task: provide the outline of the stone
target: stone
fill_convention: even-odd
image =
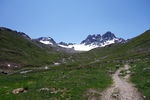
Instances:
[[[130,74],[132,72],[128,70],[128,71],[125,72],[128,74]]]
[[[144,70],[150,70],[150,68],[144,68]]]
[[[9,74],[7,72],[3,71],[0,73],[5,74]]]
[[[56,62],[53,64],[56,66],[60,65],[60,63]]]
[[[33,71],[31,70],[26,70],[28,71],[23,71],[19,73],[21,74],[25,74]]]
[[[143,96],[143,98],[146,98],[146,96]]]
[[[24,88],[18,88],[16,89],[15,89],[11,92],[14,94],[23,93],[28,91]]]
[[[39,91],[47,91],[51,89],[48,88],[43,88],[39,89]]]
[[[48,66],[45,66],[44,69],[47,70],[48,68]]]
[[[6,65],[9,67],[12,65],[8,64]]]
[[[120,94],[114,93],[113,92],[112,97],[117,98],[119,95]]]

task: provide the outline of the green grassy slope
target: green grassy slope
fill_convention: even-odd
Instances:
[[[102,48],[98,48],[85,53],[77,54],[73,54],[68,57],[65,58],[66,63],[56,67],[52,66],[48,66],[52,69],[45,71],[39,71],[34,73],[20,74],[8,75],[4,75],[0,74],[0,99],[5,100],[11,99],[14,100],[56,100],[54,99],[61,100],[86,100],[87,98],[86,94],[88,89],[96,89],[100,91],[111,85],[112,82],[110,74],[116,70],[117,68],[122,66],[122,63],[120,61],[124,61],[132,59],[137,59],[142,62],[143,60],[143,59],[147,58],[147,62],[149,61],[150,50],[150,31],[146,31],[145,33],[131,40],[124,44],[120,44],[112,45]],[[137,63],[137,67],[134,71],[135,75],[133,75],[132,80],[137,86],[138,87],[143,91],[144,95],[148,96],[149,92],[149,84],[145,83],[145,82],[149,81],[148,78],[149,77],[148,70],[143,70],[145,71],[139,73],[139,71],[146,67],[149,63],[145,64],[146,62],[143,62],[145,65]],[[14,94],[11,93],[13,89],[17,89],[15,88],[26,88],[27,92],[26,93]],[[44,50],[39,48],[38,46],[34,47],[39,51],[43,51],[40,53],[47,57],[46,54],[48,53]],[[38,90],[42,88],[48,88],[51,90],[40,91]],[[56,91],[58,90],[62,90],[62,92],[53,93],[53,89],[54,87]],[[20,61],[20,62],[24,61],[28,61],[24,58],[24,54],[23,57]],[[26,54],[33,54],[31,52],[27,52],[28,50],[23,51],[28,53]],[[41,62],[47,62],[46,58]],[[15,56],[16,60],[21,56],[18,57]],[[41,57],[36,57],[41,60]],[[7,59],[13,60],[8,57]],[[11,50],[15,50],[13,49],[11,46]],[[31,56],[27,55],[27,58]],[[142,77],[143,81],[140,81]],[[34,64],[35,62],[30,61]],[[93,95],[98,95],[96,94],[90,94]],[[141,66],[145,66],[141,68],[140,69]],[[18,48],[15,49],[16,51]],[[4,57],[4,54],[3,56],[0,57]],[[117,60],[119,60],[119,61],[118,63]],[[22,49],[24,49],[23,46]]]
[[[102,48],[98,48],[91,50],[91,51],[79,54],[75,54],[73,57],[74,60],[79,63],[85,62],[88,63],[94,60],[103,61],[107,61],[122,60],[137,59],[139,58],[150,57],[150,30],[147,31],[140,35],[130,40],[126,43],[122,44],[118,44],[110,45],[106,47]]]
[[[146,59],[146,60],[139,61],[131,64],[131,72],[133,73],[131,79],[132,82],[135,83],[137,88],[139,88],[140,91],[144,94],[145,98],[145,100],[150,100],[150,66],[149,68],[150,63],[150,59]]]
[[[33,73],[23,74],[10,75],[6,76],[0,75],[0,99],[5,100],[11,99],[12,100],[59,100],[86,100],[86,96],[85,95],[87,90],[91,88],[93,89],[102,90],[109,86],[112,82],[111,77],[105,72],[107,68],[114,67],[115,67],[115,64],[105,64],[101,65],[99,63],[96,67],[92,66],[88,68],[84,68],[80,69],[77,68],[65,70],[63,66],[59,66],[62,68],[48,71],[44,72]],[[16,89],[17,88],[26,88],[28,92],[24,93],[16,94],[12,94],[12,90]],[[52,93],[54,90],[51,88],[55,88],[55,90],[64,90],[64,91],[56,93]],[[38,91],[42,88],[50,88],[50,90],[49,90]]]
[[[53,99],[51,100],[57,99],[64,100],[68,99],[73,100],[81,100],[86,99],[85,95],[87,90],[91,88],[96,88],[94,89],[102,90],[109,86],[112,82],[111,78],[107,72],[109,70],[115,70],[116,68],[116,63],[106,64],[96,63],[94,64],[82,66],[75,66],[74,64],[70,66],[68,64],[64,64],[56,67],[53,67],[49,70],[45,71],[39,71],[34,73],[22,74],[6,75],[0,74],[0,99],[7,100],[7,99],[18,100],[27,100],[25,99],[32,100],[46,100]],[[14,58],[21,63],[25,61],[28,61],[28,63],[33,63],[34,65],[34,62],[26,60],[26,56],[29,57],[33,54],[31,53],[33,49],[33,47],[31,51],[30,49],[32,48],[27,48],[26,43],[23,42],[28,42],[32,45],[30,41],[22,40],[25,39],[17,35],[17,37],[13,37],[13,38],[17,38],[20,42],[24,44],[26,48],[22,47],[23,46],[19,44],[19,42],[15,43],[15,46],[16,45],[20,45],[16,47],[16,48],[12,46],[14,43],[10,43],[9,46],[11,45],[10,49],[7,45],[2,46],[4,49],[4,47],[10,50],[18,51],[16,50],[21,49],[20,51],[25,52],[31,55],[22,55],[10,54],[12,53],[8,54],[4,53],[7,51],[3,51],[3,55],[1,53],[1,57],[4,57],[4,55],[6,55],[6,59],[11,61],[15,61]],[[54,88],[57,90],[61,89],[64,90],[65,88],[65,92],[51,93],[52,90],[44,91],[39,91],[40,88]],[[12,94],[12,90],[18,88],[26,88],[28,93]],[[4,32],[2,36],[3,36],[7,38],[12,38],[11,34],[12,35],[14,36],[12,32],[7,32],[8,37]],[[38,49],[36,50],[35,55],[37,54],[36,52],[41,51],[43,50],[34,45],[34,49]],[[44,53],[40,56],[45,56],[46,51],[42,52],[39,53]],[[9,55],[13,55],[13,57],[15,57],[11,59]],[[44,60],[42,63],[46,61],[48,60]],[[4,44],[4,40],[3,38],[3,42]],[[68,60],[67,57],[66,60]],[[12,41],[15,42],[17,41]],[[29,50],[30,52],[27,51]],[[40,59],[42,58],[37,58]]]
[[[150,30],[147,31],[140,35],[130,40],[126,43],[125,44],[115,45],[111,47],[107,47],[110,49],[104,48],[103,48],[106,53],[109,54],[114,57],[120,56],[129,57],[136,54],[143,53],[144,53],[150,50]],[[100,49],[96,49],[95,52],[98,52],[100,53],[98,54],[102,53],[98,51],[100,51]]]
[[[0,62],[12,62],[19,63],[23,65],[37,65],[48,64],[57,59],[58,59],[60,54],[59,53],[57,54],[53,52],[51,54],[49,51],[49,53],[45,50],[41,48],[36,45],[30,40],[27,39],[20,35],[18,35],[16,31],[14,31],[6,29],[1,29],[0,32]]]

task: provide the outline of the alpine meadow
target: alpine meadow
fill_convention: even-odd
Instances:
[[[116,0],[112,1],[98,0],[78,0],[74,1],[70,0],[49,0],[40,1],[30,0],[25,1],[17,0],[8,1],[0,0],[0,7],[1,11],[0,18],[0,100],[150,100],[150,25],[149,20],[150,16],[149,11],[149,1],[144,0],[142,1],[133,0],[133,1],[128,0],[124,1]]]

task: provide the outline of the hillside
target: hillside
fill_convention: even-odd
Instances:
[[[142,59],[143,58],[148,58],[150,55],[150,30],[147,31],[140,35],[132,39],[128,40],[128,42],[121,44],[112,44],[102,48],[97,48],[85,53],[77,54],[74,55],[73,58],[76,62],[85,62],[83,61],[87,62],[94,61],[92,60],[99,61],[117,61],[132,60],[140,58]]]
[[[100,54],[102,51],[102,50],[106,52],[107,53],[102,53],[106,55],[106,56],[109,55],[108,59],[109,58],[124,59],[126,60],[134,58],[133,59],[139,58],[137,57],[142,57],[149,56],[150,46],[150,30],[147,31],[140,35],[130,40],[126,43],[125,44],[113,45],[112,46],[110,45],[111,46],[107,48],[109,49],[105,48],[99,49],[95,49],[94,52],[99,53],[100,56]]]
[[[58,51],[57,54],[55,50],[55,52],[50,52],[53,50],[49,48],[48,50],[44,49],[41,47],[39,45],[28,38],[27,39],[24,35],[20,35],[19,32],[15,31],[5,28],[0,28],[0,61],[0,67],[3,68],[9,67],[8,65],[9,63],[12,68],[16,66],[16,67],[29,66],[40,66],[44,64],[44,65],[49,64],[58,59],[61,55]]]

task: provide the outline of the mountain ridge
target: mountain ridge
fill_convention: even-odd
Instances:
[[[48,64],[51,63],[56,60],[60,58],[61,53],[58,51],[53,52],[52,48],[46,49],[41,46],[33,40],[28,37],[25,33],[19,32],[6,28],[1,27],[0,30],[0,53],[0,67],[4,68],[8,68],[7,64],[10,64],[12,69],[13,68],[14,68],[16,64],[19,67],[17,68],[24,66],[40,66],[44,64]]]
[[[88,35],[85,39],[86,40],[81,41],[81,43],[80,44],[72,43],[67,43],[63,42],[57,43],[55,41],[52,37],[41,37],[34,39],[30,38],[28,35],[23,32],[19,32],[9,29],[10,28],[1,27],[2,30],[12,31],[20,35],[29,40],[33,41],[37,41],[46,45],[47,45],[55,47],[59,47],[69,49],[74,49],[76,51],[88,51],[95,48],[99,47],[103,47],[107,45],[109,45],[115,43],[124,43],[127,41],[122,38],[119,38],[114,35],[115,34],[109,31],[104,34],[103,35],[99,34]]]
[[[92,49],[100,47],[104,47],[111,44],[118,43],[124,43],[127,41],[122,38],[119,38],[117,37],[112,33],[108,31],[109,32],[107,32],[104,34],[103,35],[99,34],[88,35],[86,39],[84,40],[79,44],[70,44],[70,45],[66,43],[61,43],[61,44],[59,43],[58,45],[65,48],[73,48],[78,51],[88,51]]]
[[[86,39],[82,41],[81,42],[80,44],[72,43],[67,43],[63,42],[57,43],[50,37],[42,37],[35,40],[37,40],[42,43],[48,45],[52,45],[59,46],[65,48],[71,48],[77,51],[88,51],[95,48],[99,47],[103,47],[107,45],[109,45],[115,43],[124,43],[127,41],[122,38],[119,38],[114,35],[114,34],[109,31],[107,32],[104,34],[103,35],[99,34],[88,35]]]
[[[94,35],[96,34],[92,35],[88,35],[86,39],[81,42],[81,44],[90,45],[88,44],[92,45],[90,44],[101,46],[105,44],[105,42],[115,39],[114,43],[118,43],[116,42],[120,43],[121,42],[122,43],[126,41],[122,38],[119,38],[114,35],[115,34],[109,31],[104,34],[102,35],[100,34],[98,34]]]

